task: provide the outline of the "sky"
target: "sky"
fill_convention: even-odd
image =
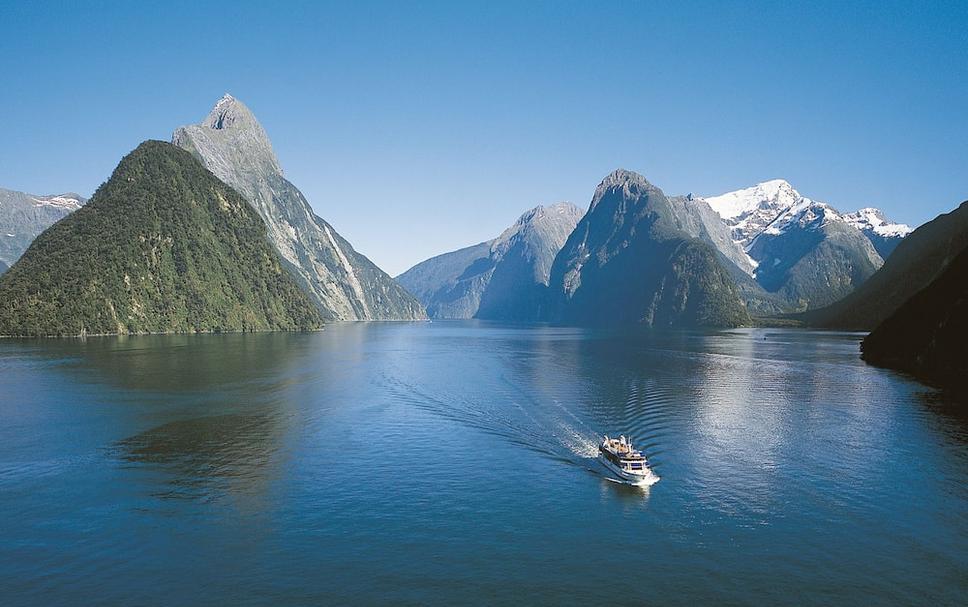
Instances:
[[[0,3],[0,125],[0,187],[40,194],[74,191],[88,196],[107,178],[122,156],[146,139],[168,140],[176,126],[199,122],[226,91],[249,106],[268,132],[287,177],[307,196],[317,213],[392,276],[431,256],[493,238],[530,207],[566,200],[586,208],[600,179],[618,167],[638,171],[669,194],[713,195],[783,177],[803,194],[845,211],[877,205],[893,219],[916,226],[968,199],[968,2],[590,2],[396,2],[388,3],[20,2],[5,0]]]

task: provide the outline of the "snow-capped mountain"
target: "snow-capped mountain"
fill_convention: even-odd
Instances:
[[[86,203],[87,199],[75,193],[70,193],[48,196],[43,196],[8,190],[0,188],[0,271],[4,270],[15,262],[37,236],[51,225],[70,213],[77,210]]]
[[[831,221],[844,221],[865,234],[880,252],[880,240],[887,239],[893,241],[892,250],[899,240],[911,232],[910,226],[888,220],[879,209],[868,207],[853,213],[842,214],[828,204],[802,196],[789,182],[782,179],[774,179],[750,187],[704,199],[720,216],[731,230],[735,241],[748,248],[758,235],[765,232],[776,235],[795,225],[803,227],[813,224],[818,217]]]
[[[758,184],[754,186],[712,197],[708,197],[704,199],[732,230],[734,240],[747,247],[756,236],[783,214],[806,200],[786,180],[778,179]]]
[[[890,223],[878,209],[867,209],[848,215],[842,214],[830,205],[803,196],[785,180],[777,179],[705,199],[731,230],[734,241],[743,247],[755,264],[751,274],[764,289],[782,296],[796,308],[810,308],[829,303],[849,293],[883,264],[883,258],[909,230],[906,226]]]
[[[844,220],[858,229],[868,237],[880,255],[885,259],[891,254],[903,238],[913,231],[908,225],[889,221],[879,209],[868,207],[855,212],[843,215]]]

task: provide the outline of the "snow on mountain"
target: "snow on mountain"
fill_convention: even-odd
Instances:
[[[28,247],[34,238],[50,226],[72,212],[77,210],[86,203],[86,199],[78,194],[70,193],[47,196],[37,195],[0,188],[0,271],[5,266],[12,266]]]
[[[810,202],[784,180],[778,179],[757,184],[755,186],[704,199],[719,215],[731,229],[734,240],[745,246],[749,245],[755,237],[772,223],[784,212],[805,201]]]
[[[879,236],[888,237],[903,237],[909,234],[913,230],[908,225],[892,222],[885,217],[882,211],[875,208],[867,207],[853,213],[848,213],[843,216],[846,221],[850,224],[864,232],[871,231]]]
[[[805,309],[827,304],[847,294],[877,269],[903,236],[886,237],[876,231],[902,233],[904,228],[888,223],[876,209],[866,209],[850,215],[843,215],[828,204],[805,197],[784,180],[777,179],[705,199],[731,230],[732,237],[756,264],[750,275],[767,291],[782,296],[795,309]]]
[[[842,214],[828,204],[810,199],[802,195],[785,180],[775,179],[747,188],[704,199],[731,229],[735,240],[748,250],[754,239],[761,233],[777,235],[795,225],[822,227],[824,221],[842,221],[861,231],[877,245],[879,239],[899,240],[911,232],[911,228],[907,225],[889,221],[879,209],[868,207],[853,213]],[[816,220],[821,216],[824,220],[817,224]]]
[[[53,196],[47,196],[39,197],[31,196],[34,206],[48,206],[63,209],[69,212],[79,209],[83,204],[85,199],[76,194],[69,193]]]
[[[818,229],[824,227],[829,221],[843,221],[841,215],[829,205],[802,198],[799,202],[784,210],[758,234],[780,235],[795,227],[803,229]]]

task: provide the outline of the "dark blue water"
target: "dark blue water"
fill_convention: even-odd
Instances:
[[[552,605],[615,601],[633,604],[964,604],[968,588],[968,425],[961,406],[891,372],[868,367],[857,358],[858,336],[773,329],[706,333],[614,334],[570,329],[446,323],[336,325],[321,333],[0,342],[0,601],[3,605],[486,604]],[[637,440],[663,480],[647,490],[611,483],[593,458],[598,436],[625,432]]]

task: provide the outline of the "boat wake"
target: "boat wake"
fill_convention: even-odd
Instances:
[[[496,381],[486,386],[477,385],[469,390],[466,384],[456,385],[449,389],[434,383],[432,392],[417,378],[409,378],[404,370],[397,368],[383,372],[380,383],[395,401],[501,438],[549,458],[578,467],[613,482],[650,486],[660,479],[654,474],[633,483],[615,478],[598,460],[601,432],[585,421],[556,394],[545,391],[527,392],[502,375],[497,375]],[[638,390],[634,390],[631,401],[639,400]]]
[[[540,399],[509,387],[499,394],[492,394],[487,398],[476,398],[471,393],[429,393],[414,383],[386,374],[382,382],[394,399],[436,415],[502,438],[547,457],[591,470],[589,462],[597,457],[598,434],[570,411],[557,399]]]

